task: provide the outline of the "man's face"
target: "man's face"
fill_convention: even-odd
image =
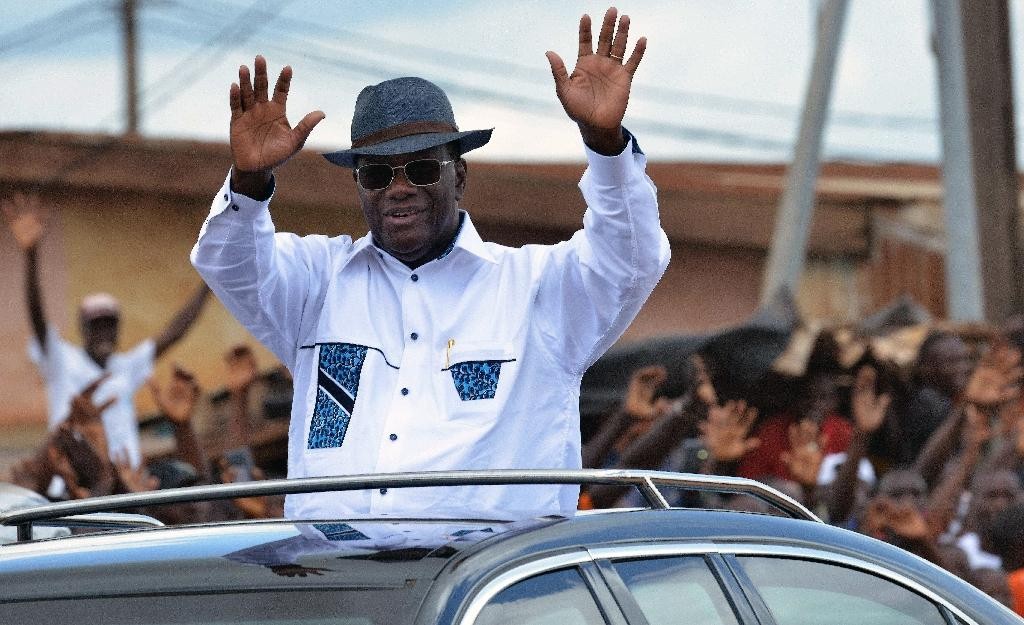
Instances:
[[[366,190],[357,184],[362,210],[376,244],[409,266],[416,267],[439,255],[454,235],[458,226],[458,206],[465,188],[466,176],[465,162],[460,159],[442,167],[439,181],[433,185],[417,186],[410,183],[403,170],[396,171],[390,186],[380,190]],[[381,163],[393,166],[402,166],[414,160],[430,158],[442,161],[452,160],[449,150],[443,145],[424,151],[387,157],[360,157],[358,165]]]
[[[1013,472],[1005,470],[998,470],[979,475],[976,479],[972,500],[972,506],[976,515],[979,526],[988,527],[996,515],[1020,498],[1022,491],[1019,479]]]
[[[937,385],[940,389],[951,395],[956,395],[965,389],[973,371],[974,365],[970,349],[964,341],[957,337],[947,337],[937,342],[932,346],[927,355],[928,365],[933,377],[932,383]]]
[[[902,505],[912,505],[918,509],[923,509],[927,500],[927,486],[923,478],[914,472],[905,470],[894,470],[884,476],[878,486],[878,496],[887,497]]]
[[[104,316],[96,318],[81,320],[81,331],[84,348],[87,354],[101,367],[105,367],[107,360],[117,347],[119,327],[118,317]]]

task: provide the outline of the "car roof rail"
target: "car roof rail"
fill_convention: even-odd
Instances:
[[[249,482],[195,486],[99,497],[55,503],[0,513],[0,526],[18,526],[18,541],[30,540],[32,524],[67,525],[72,521],[80,522],[82,515],[180,503],[252,497],[385,488],[405,488],[481,485],[600,484],[636,487],[652,509],[671,508],[658,486],[703,492],[749,495],[765,502],[795,518],[820,522],[817,516],[797,501],[775,489],[754,480],[740,477],[674,473],[660,471],[605,469],[566,470],[538,469],[532,470],[496,469],[373,474],[265,480]],[[108,527],[128,527],[114,523],[116,519],[109,519]],[[136,521],[152,518],[133,514]],[[160,523],[137,522],[132,527]]]

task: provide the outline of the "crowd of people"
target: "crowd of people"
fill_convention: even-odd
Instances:
[[[817,512],[824,520],[900,546],[955,573],[1024,615],[1024,402],[1020,386],[1024,332],[1013,326],[981,337],[938,328],[928,331],[913,362],[902,366],[876,355],[870,345],[853,364],[844,364],[850,345],[841,344],[834,332],[824,331],[817,336],[802,375],[769,372],[745,397],[719,397],[713,381],[729,373],[715,370],[715,363],[696,354],[691,359],[690,386],[681,397],[667,397],[661,390],[670,372],[656,364],[635,371],[620,406],[584,445],[584,466],[595,468],[640,468],[740,476],[765,482]],[[637,494],[612,486],[594,486],[583,492],[582,508],[637,505]],[[708,502],[708,495],[676,492],[674,504],[762,510],[764,504],[744,496],[720,497]]]
[[[35,453],[14,464],[6,481],[56,499],[73,499],[215,483],[228,483],[264,479],[266,473],[255,461],[251,444],[256,430],[265,420],[264,415],[253,414],[251,396],[262,377],[252,350],[243,344],[226,352],[224,381],[226,416],[224,427],[213,436],[201,436],[199,419],[211,417],[212,394],[204,394],[192,373],[177,365],[164,385],[151,378],[146,384],[163,420],[171,428],[173,443],[171,451],[159,448],[157,453],[134,466],[125,454],[110,450],[101,415],[116,399],[98,403],[94,396],[108,376],[101,376],[72,398],[68,417],[53,428]],[[255,518],[281,518],[283,499],[271,497],[255,497],[230,500],[154,507],[143,511],[169,524]],[[52,485],[55,478],[60,480],[63,489],[55,494]]]
[[[580,441],[578,404],[581,376],[624,332],[668,267],[671,248],[660,223],[655,190],[637,139],[622,126],[634,74],[646,50],[646,37],[627,47],[630,19],[609,7],[595,36],[589,15],[579,20],[577,65],[570,75],[560,56],[547,52],[557,98],[579,133],[589,166],[579,185],[588,207],[581,231],[560,245],[512,248],[482,240],[460,203],[469,175],[463,155],[488,143],[492,129],[460,131],[446,93],[427,79],[405,77],[367,86],[358,96],[352,122],[352,147],[323,155],[353,178],[370,234],[359,239],[276,233],[268,206],[276,186],[274,171],[299,151],[325,113],[313,110],[291,127],[285,111],[293,70],[283,67],[271,91],[266,59],[258,55],[229,88],[231,165],[191,254],[191,262],[218,298],[294,375],[287,473],[289,477],[468,468],[573,468],[584,467],[638,468],[736,475],[766,482],[838,524],[902,546],[966,578],[1024,614],[1024,402],[1020,389],[1024,332],[1018,325],[980,341],[936,328],[920,344],[913,367],[900,367],[867,349],[850,365],[834,332],[820,334],[800,375],[768,374],[755,385],[739,385],[713,354],[694,354],[681,373],[656,364],[634,371],[618,411],[603,416],[598,432]],[[262,478],[253,456],[249,393],[258,374],[250,351],[234,347],[227,358],[228,414],[217,446],[204,444],[194,423],[201,393],[193,375],[179,367],[164,386],[149,383],[155,401],[174,434],[173,454],[142,458],[132,397],[151,375],[153,362],[191,327],[210,291],[203,285],[158,336],[116,354],[120,305],[108,295],[89,296],[79,308],[83,346],[66,343],[45,320],[37,274],[36,246],[46,228],[37,205],[17,198],[2,211],[26,260],[26,289],[35,360],[47,382],[50,431],[37,452],[14,467],[10,481],[56,499]],[[531,516],[575,513],[578,492],[568,485],[530,485],[525,489],[494,487],[428,495],[379,491],[183,505],[144,511],[168,522],[260,517],[325,518],[377,512],[435,516],[447,504],[456,519],[468,514]],[[631,506],[637,494],[605,484],[585,489],[579,507]],[[758,504],[732,496],[708,502],[702,494],[677,492],[675,504],[756,510]],[[688,378],[682,393],[668,392],[667,379]]]

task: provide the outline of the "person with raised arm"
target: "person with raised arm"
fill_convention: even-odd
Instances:
[[[44,379],[48,403],[48,428],[53,430],[66,419],[71,410],[72,399],[97,378],[107,376],[94,394],[98,403],[114,402],[101,414],[111,456],[125,457],[132,467],[138,467],[142,461],[133,397],[151,374],[155,360],[183,337],[198,317],[210,291],[203,283],[160,333],[123,352],[117,352],[121,314],[120,302],[108,293],[94,293],[84,297],[79,307],[79,326],[82,346],[67,342],[47,320],[41,294],[38,264],[38,245],[45,233],[45,213],[37,196],[18,194],[2,202],[2,211],[11,232],[26,258],[26,298],[32,332],[29,353]]]
[[[285,112],[293,71],[285,66],[271,92],[265,58],[256,56],[253,75],[244,65],[229,92],[232,165],[192,253],[192,262],[227,308],[292,371],[295,389],[289,433],[288,476],[294,477],[435,470],[581,468],[579,393],[582,374],[625,330],[658,282],[669,262],[669,243],[660,225],[655,186],[645,173],[646,159],[634,137],[621,126],[634,76],[647,44],[643,37],[627,52],[629,18],[610,8],[603,18],[595,49],[589,15],[580,19],[576,65],[571,75],[556,52],[547,52],[557,97],[581,135],[588,166],[579,185],[587,204],[582,230],[563,243],[512,248],[482,241],[462,200],[469,169],[463,155],[488,143],[492,130],[459,130],[448,96],[433,83],[418,77],[397,78],[364,88],[357,98],[351,126],[352,147],[323,155],[353,177],[369,233],[361,238],[276,233],[269,211],[276,170],[298,151],[325,114],[311,111],[292,128]],[[532,486],[401,489],[289,496],[285,511],[290,517],[315,518],[353,514],[459,516],[468,510],[497,519],[575,513],[579,491],[576,486]],[[524,207],[509,195],[507,210],[559,210],[565,207]]]

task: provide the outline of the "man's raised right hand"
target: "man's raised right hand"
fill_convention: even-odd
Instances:
[[[45,212],[42,208],[38,196],[34,194],[27,195],[18,193],[9,199],[4,199],[0,204],[2,211],[10,229],[19,247],[24,251],[28,251],[36,247],[45,232]]]
[[[290,66],[285,66],[280,72],[272,97],[268,97],[268,83],[267,66],[264,57],[256,56],[254,63],[254,75],[250,81],[249,68],[244,65],[239,68],[239,82],[231,85],[229,95],[231,113],[230,132],[230,143],[233,161],[232,182],[241,186],[235,190],[247,194],[247,186],[259,181],[266,185],[274,168],[280,166],[301,149],[313,129],[326,115],[319,110],[308,113],[293,129],[286,118],[286,104],[292,73]]]

